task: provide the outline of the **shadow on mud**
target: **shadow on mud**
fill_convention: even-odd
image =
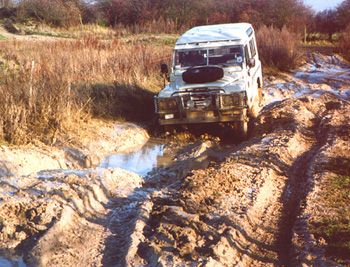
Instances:
[[[148,130],[153,137],[166,138],[186,133],[197,139],[201,136],[205,135],[219,138],[225,143],[238,143],[243,140],[239,137],[233,123],[212,123],[163,127],[158,124],[154,109],[154,99],[155,93],[137,85],[115,84],[95,84],[87,88],[79,88],[79,99],[85,99],[88,103],[91,114],[95,117],[110,120],[123,120],[139,124],[148,129]],[[251,123],[251,128],[254,123]]]
[[[138,123],[149,124],[154,118],[154,106],[153,101],[154,93],[137,85],[130,85],[117,83],[113,84],[107,84],[99,83],[91,86],[79,89],[79,98],[88,102],[90,111],[94,117],[105,119],[116,119],[125,120]]]

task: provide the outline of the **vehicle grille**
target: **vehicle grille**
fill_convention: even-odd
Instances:
[[[212,107],[215,102],[214,101],[215,97],[214,95],[206,94],[188,94],[190,95],[185,95],[182,97],[184,109],[203,109]]]
[[[195,95],[197,96],[192,96],[190,97],[193,102],[194,100],[195,106],[196,107],[210,107],[212,104],[212,99],[213,99],[212,95]]]

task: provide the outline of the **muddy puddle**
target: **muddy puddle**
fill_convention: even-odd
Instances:
[[[27,266],[24,261],[22,257],[15,257],[1,256],[0,254],[0,266],[3,267],[25,267]]]
[[[121,168],[126,170],[137,174],[143,177],[145,176],[155,168],[164,167],[168,165],[171,161],[171,156],[165,153],[165,144],[158,141],[151,140],[141,149],[131,153],[123,154],[113,154],[105,158],[100,164],[99,168]]]
[[[37,177],[43,179],[49,178],[53,176],[57,176],[76,175],[81,177],[91,172],[98,171],[104,169],[114,169],[118,168],[126,170],[137,174],[142,177],[144,177],[155,168],[164,167],[168,166],[172,160],[172,156],[166,151],[166,147],[165,142],[162,142],[162,140],[149,140],[141,149],[128,153],[120,153],[112,154],[104,158],[94,171],[94,169],[74,170],[75,169],[66,170],[58,169],[60,170],[41,171],[37,173]]]
[[[111,169],[115,169],[119,168],[136,174],[142,177],[146,177],[148,173],[158,168],[169,166],[172,161],[172,155],[164,140],[156,140],[152,139],[140,149],[131,153],[120,153],[110,155],[103,159],[100,164],[96,169],[73,170],[61,170],[63,169],[53,170],[41,171],[36,174],[37,178],[43,179],[46,189],[50,190],[50,186],[52,185],[52,191],[57,185],[55,181],[50,182],[49,180],[54,177],[61,181],[58,177],[63,177],[71,175],[79,177],[89,177],[89,173],[92,173],[102,171],[107,168]],[[0,267],[24,267],[28,266],[20,253],[5,251],[0,251]]]

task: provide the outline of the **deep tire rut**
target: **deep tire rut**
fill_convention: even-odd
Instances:
[[[279,259],[278,263],[282,266],[294,266],[298,263],[295,262],[293,241],[294,228],[298,217],[302,212],[307,197],[312,188],[314,182],[312,177],[309,172],[312,167],[315,158],[327,141],[326,137],[327,133],[320,135],[319,131],[321,123],[319,119],[315,124],[312,130],[313,138],[316,140],[313,146],[307,151],[295,160],[289,171],[287,184],[282,195],[282,203],[284,203],[284,210],[283,210],[279,228],[281,228],[276,240],[278,259]]]

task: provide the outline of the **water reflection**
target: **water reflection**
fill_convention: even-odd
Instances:
[[[138,174],[141,176],[145,176],[154,168],[159,167],[165,164],[164,147],[166,147],[162,144],[156,144],[148,143],[140,150],[132,153],[126,154],[115,154],[108,157],[103,160],[99,167],[104,168],[121,168]]]
[[[0,255],[0,266],[3,267],[25,267],[27,266],[23,260],[23,258],[21,257],[2,257]]]

